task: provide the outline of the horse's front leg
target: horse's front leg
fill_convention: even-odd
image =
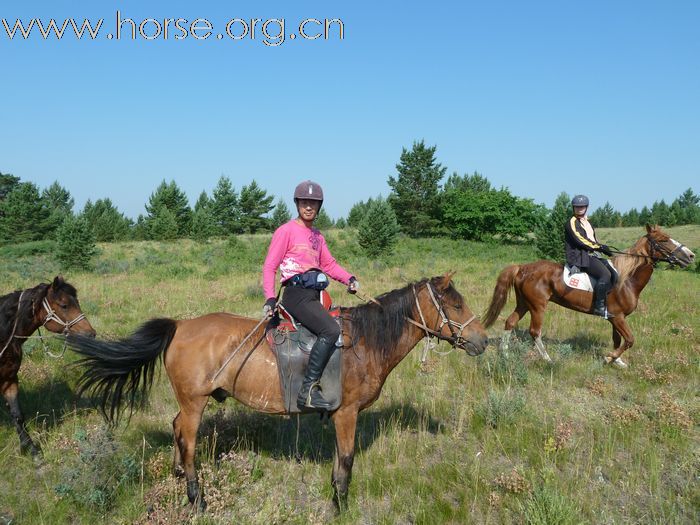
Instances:
[[[30,452],[34,458],[38,458],[41,454],[40,448],[33,442],[26,429],[23,415],[19,403],[18,397],[19,389],[16,376],[14,379],[0,384],[0,388],[6,401],[13,421],[20,440],[20,449],[22,453]]]
[[[355,407],[345,407],[335,412],[333,417],[336,433],[336,446],[332,476],[332,485],[334,489],[334,502],[339,513],[347,507],[347,501],[348,491],[354,459],[354,446],[358,409]]]
[[[634,344],[634,337],[628,324],[623,314],[620,314],[610,319],[612,326],[612,334],[614,350],[605,357],[605,362],[619,368],[626,368],[629,366],[619,357]]]

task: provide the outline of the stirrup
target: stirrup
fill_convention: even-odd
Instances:
[[[318,389],[319,392],[321,392],[320,381],[313,381],[309,386],[305,396],[303,397],[301,396],[301,392],[297,399],[297,406],[300,408],[306,408],[325,411],[330,408],[331,404],[322,397],[321,398],[323,405],[314,405],[311,398],[314,391],[314,389]]]

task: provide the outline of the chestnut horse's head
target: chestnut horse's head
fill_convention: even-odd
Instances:
[[[661,229],[658,225],[652,226],[647,224],[646,226],[649,249],[649,254],[652,258],[685,268],[694,261],[695,255],[690,249],[673,239]]]
[[[454,346],[463,349],[471,356],[477,356],[484,352],[488,343],[488,337],[483,326],[452,284],[453,272],[423,282],[415,285],[415,290],[419,317],[433,332],[437,337],[448,342]]]
[[[81,310],[77,295],[76,289],[64,280],[62,276],[57,276],[48,287],[38,314],[41,318],[43,326],[53,332],[66,334],[70,332],[95,337],[95,331]]]

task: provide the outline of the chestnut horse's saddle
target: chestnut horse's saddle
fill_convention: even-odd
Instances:
[[[568,264],[564,266],[563,275],[563,282],[569,287],[585,291],[593,292],[597,280],[575,266],[571,268]],[[614,286],[618,278],[618,273],[616,269],[609,260],[603,259],[599,259],[607,265],[611,272],[611,285]]]
[[[317,338],[314,334],[296,320],[279,303],[278,308],[279,314],[272,318],[266,329],[266,338],[270,347],[276,355],[282,391],[286,412],[292,414],[304,412],[297,407],[296,400],[305,374],[310,352]],[[341,347],[337,344],[325,368],[320,381],[320,385],[323,396],[332,406],[331,411],[337,409],[342,400],[341,368],[342,362]],[[330,296],[324,289],[321,293],[321,303],[339,323],[340,308],[332,308]],[[342,332],[339,341],[341,346],[343,337]]]

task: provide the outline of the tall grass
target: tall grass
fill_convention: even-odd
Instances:
[[[254,413],[233,401],[208,406],[200,433],[197,460],[210,507],[205,516],[193,516],[185,501],[184,482],[169,475],[172,452],[171,422],[178,409],[164,372],[158,378],[146,410],[133,416],[130,425],[108,433],[89,401],[73,398],[78,371],[67,366],[76,359],[69,352],[60,361],[46,356],[38,345],[26,356],[20,372],[21,398],[30,431],[45,451],[43,466],[20,454],[18,440],[6,410],[0,413],[0,520],[24,523],[300,523],[607,523],[699,523],[700,493],[698,486],[700,331],[697,312],[698,273],[666,270],[660,265],[629,322],[638,339],[627,355],[631,368],[622,372],[602,365],[601,357],[610,347],[610,329],[607,322],[550,305],[544,324],[544,341],[556,363],[544,365],[532,351],[525,317],[507,355],[499,354],[494,344],[478,359],[455,351],[444,357],[434,353],[422,364],[419,349],[410,354],[389,377],[379,400],[359,417],[356,456],[348,512],[335,519],[329,497],[335,431],[313,417],[302,418],[297,437],[297,421]],[[181,240],[175,243],[133,242],[101,245],[94,272],[64,275],[78,288],[82,307],[100,335],[126,335],[151,316],[190,317],[213,311],[228,311],[258,317],[261,309],[260,268],[270,236],[259,235],[201,244]],[[440,239],[402,240],[393,256],[373,261],[362,255],[350,230],[328,234],[333,256],[360,278],[365,293],[377,295],[423,277],[457,269],[456,284],[475,313],[484,312],[498,273],[504,265],[536,259],[532,246],[502,246]],[[47,252],[33,249],[4,252],[0,283],[5,292],[51,279],[60,269]],[[700,228],[669,229],[673,237],[693,248],[700,246]],[[625,248],[645,232],[612,230],[604,239]],[[360,303],[335,284],[330,289],[336,303],[347,305]],[[497,343],[502,325],[499,320],[489,337]],[[502,314],[505,319],[513,305],[511,300]]]

